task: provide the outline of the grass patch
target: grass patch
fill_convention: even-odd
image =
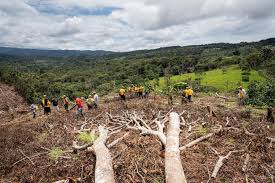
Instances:
[[[202,74],[189,73],[181,75],[173,76],[172,75],[171,80],[173,83],[184,82],[189,79],[194,80],[197,78],[201,77],[202,78],[201,83],[203,86],[209,86],[217,88],[220,91],[230,91],[235,90],[238,86],[243,85],[246,89],[249,83],[249,82],[256,81],[262,82],[266,80],[264,76],[259,72],[254,70],[250,71],[249,80],[248,82],[243,82],[242,79],[242,71],[237,65],[234,65],[230,66],[225,69],[217,69],[201,73]],[[162,77],[159,80],[159,85],[156,89],[161,90],[165,87],[165,79],[166,78]]]
[[[235,143],[235,139],[231,138],[227,139],[226,138],[225,144],[228,145],[234,145]]]
[[[49,155],[50,159],[55,160],[59,159],[57,158],[63,155],[64,153],[64,152],[61,148],[57,147],[55,147],[51,149],[48,155]]]
[[[91,132],[82,132],[77,136],[79,137],[77,137],[79,141],[86,143],[90,143],[95,141],[97,137],[96,134],[95,134]]]
[[[200,135],[200,137],[203,136],[207,135],[209,133],[209,129],[204,127],[201,125],[198,127],[197,133],[199,137]]]

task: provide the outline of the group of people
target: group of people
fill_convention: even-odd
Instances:
[[[87,106],[87,110],[90,111],[93,109],[97,109],[98,107],[99,102],[99,98],[95,91],[93,92],[91,96],[90,94],[86,100],[84,97],[79,98],[79,97],[74,96],[73,99],[74,102],[71,102],[69,98],[65,95],[62,96],[64,110],[67,112],[77,107],[77,114],[80,116],[84,116],[83,114],[83,110],[84,102],[85,102]],[[44,95],[42,100],[41,101],[41,105],[44,109],[44,115],[48,115],[50,114],[52,109],[56,111],[59,111],[59,101],[57,97],[55,95],[51,100],[45,95]],[[143,86],[136,86],[132,85],[132,86],[128,88],[127,93],[129,93],[129,97],[131,98],[138,97],[142,98],[146,98],[149,93],[145,91]],[[194,93],[193,89],[189,86],[183,90],[182,95],[182,104],[188,102],[192,102],[193,94]],[[240,105],[244,105],[244,102],[246,97],[246,93],[242,86],[239,87],[238,96],[238,104]],[[126,90],[123,86],[118,92],[121,99],[121,101],[126,101]],[[33,114],[33,118],[35,118],[38,110],[38,105],[34,104],[31,104],[31,110]],[[69,108],[71,104],[72,106],[73,107]]]
[[[77,107],[77,114],[80,116],[84,116],[83,111],[84,106],[84,102],[85,102],[87,106],[87,110],[90,111],[93,109],[97,109],[99,104],[99,97],[96,92],[93,92],[91,96],[90,94],[86,100],[84,97],[81,97],[81,98],[74,96],[73,98],[73,102],[65,95],[63,95],[62,99],[62,103],[65,111],[68,112],[76,107]],[[57,97],[55,96],[50,99],[45,95],[44,95],[41,101],[41,106],[43,107],[44,111],[44,115],[48,115],[50,114],[52,109],[56,111],[60,111],[59,106],[59,101]],[[38,110],[38,105],[36,104],[31,104],[30,108],[32,112],[34,119],[36,116],[36,114]],[[69,107],[72,106],[71,108]]]
[[[119,93],[120,99],[121,97],[121,101],[126,101],[126,91],[129,94],[129,98],[146,98],[148,96],[149,92],[142,86],[135,86],[133,85],[126,90],[125,87],[121,87],[118,93]]]

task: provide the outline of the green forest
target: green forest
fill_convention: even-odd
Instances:
[[[186,82],[193,87],[198,92],[214,92],[218,91],[227,92],[234,92],[240,83],[255,93],[248,93],[251,97],[250,104],[261,105],[274,105],[274,96],[275,86],[274,82],[275,74],[275,39],[270,39],[257,42],[233,44],[223,43],[180,47],[180,46],[138,51],[117,53],[113,52],[100,53],[100,55],[69,55],[55,56],[21,55],[0,53],[0,77],[1,81],[15,86],[18,92],[30,102],[38,102],[43,94],[50,96],[58,96],[67,95],[71,97],[74,95],[79,96],[86,96],[95,90],[102,96],[116,91],[122,86],[127,87],[132,84],[143,85],[148,90],[161,93],[169,85],[173,86],[179,82]],[[164,82],[168,80],[172,82]]]

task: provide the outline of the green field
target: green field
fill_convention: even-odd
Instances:
[[[241,69],[237,66],[233,65],[223,70],[221,69],[217,69],[201,73],[202,74],[190,73],[181,75],[173,76],[171,78],[172,83],[183,82],[184,82],[190,78],[193,80],[198,77],[202,77],[201,84],[207,86],[212,86],[216,88],[220,91],[230,91],[235,89],[240,85],[241,85],[246,88],[250,82],[257,80],[255,81],[260,81],[260,82],[265,80],[265,76],[254,70],[250,71],[249,80],[249,82],[242,82],[242,73]],[[166,82],[164,77],[161,77],[159,81],[159,86],[156,88],[160,90],[164,88]]]

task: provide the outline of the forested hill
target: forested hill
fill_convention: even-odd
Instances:
[[[64,94],[70,96],[74,95],[81,96],[86,96],[94,90],[98,91],[100,95],[107,94],[118,89],[122,86],[129,87],[131,84],[142,85],[153,90],[157,87],[158,83],[153,83],[149,82],[160,78],[167,77],[189,73],[201,74],[205,71],[216,69],[221,69],[226,72],[228,66],[234,65],[240,68],[246,81],[251,82],[247,75],[254,70],[259,71],[270,78],[275,78],[275,37],[257,42],[242,42],[237,44],[219,43],[202,45],[180,46],[169,47],[150,50],[141,50],[129,52],[82,51],[56,50],[38,50],[6,48],[0,48],[0,80],[15,86],[18,92],[29,101],[34,101],[39,99],[43,94],[60,96]],[[199,79],[189,84],[196,87],[198,92],[201,88]],[[215,91],[217,88],[212,85],[211,90]],[[195,78],[203,78],[201,76]]]
[[[94,51],[86,50],[80,51],[82,50],[48,50],[30,49],[18,48],[4,47],[0,47],[0,55],[18,56],[33,57],[74,57],[83,56],[96,57],[100,57],[106,55],[113,53],[109,51],[98,50]]]

